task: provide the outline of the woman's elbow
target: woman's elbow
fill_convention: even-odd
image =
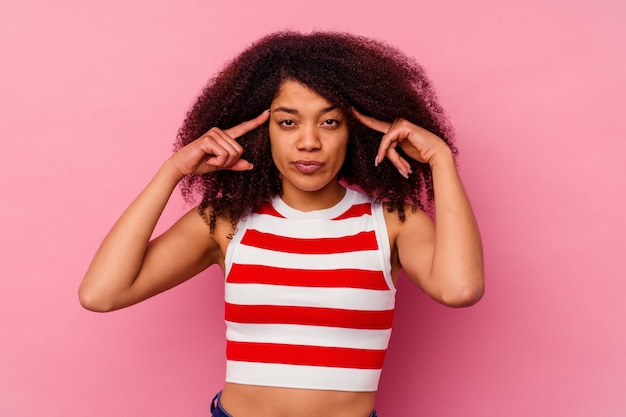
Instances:
[[[446,305],[446,306],[458,308],[471,306],[477,303],[484,296],[484,283],[482,281],[471,284],[462,285],[455,288],[442,294],[441,299],[442,304]]]
[[[81,285],[78,291],[78,295],[79,301],[82,307],[88,310],[96,312],[108,312],[114,310],[112,304],[108,302],[105,298],[99,295],[94,291]]]

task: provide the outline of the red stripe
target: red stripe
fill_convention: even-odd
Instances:
[[[377,290],[390,290],[382,271],[378,271],[354,269],[312,270],[290,269],[259,265],[233,264],[225,282],[233,283],[260,284],[290,286],[336,288],[353,288]]]
[[[386,330],[392,328],[394,310],[369,311],[311,307],[289,306],[255,305],[244,305],[225,303],[225,320],[231,322],[257,324],[290,324],[335,327],[343,328],[377,330]]]
[[[262,343],[252,343],[228,341],[226,351],[227,360],[237,361],[271,363],[349,368],[360,369],[382,369],[386,350],[375,350],[329,347]]]
[[[363,203],[361,204],[357,204],[352,206],[345,212],[339,216],[331,220],[344,220],[344,219],[360,217],[364,215],[371,215],[371,203]]]
[[[275,217],[284,218],[284,216],[277,212],[273,206],[269,202],[265,202],[258,206],[254,211],[255,212],[253,213],[270,215]]]
[[[310,254],[326,254],[341,253],[365,250],[377,250],[378,247],[374,231],[361,232],[355,235],[333,238],[325,238],[303,239],[279,236],[274,234],[261,232],[253,229],[249,229],[245,233],[241,243],[250,246],[287,253]]]

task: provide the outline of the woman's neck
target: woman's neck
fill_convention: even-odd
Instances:
[[[281,195],[283,202],[292,208],[303,212],[326,209],[334,206],[341,201],[345,195],[346,189],[337,181],[333,181],[320,190],[312,191],[307,191],[288,186],[287,184],[283,184],[283,191]]]

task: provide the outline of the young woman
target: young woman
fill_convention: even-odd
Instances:
[[[213,416],[254,417],[365,417],[374,415],[375,394],[391,330],[396,282],[401,271],[432,298],[451,307],[469,306],[480,299],[483,292],[482,251],[478,228],[455,166],[452,133],[422,68],[397,50],[377,41],[346,34],[281,32],[262,38],[227,65],[204,89],[180,129],[175,155],[166,160],[147,187],[125,211],[100,246],[78,292],[82,305],[93,311],[108,311],[126,307],[180,284],[216,263],[225,273],[225,316],[227,327],[227,369],[225,386],[214,402]],[[160,236],[152,240],[153,230],[173,190],[179,183],[187,199],[199,193],[203,200]],[[434,223],[425,212],[435,196]]]

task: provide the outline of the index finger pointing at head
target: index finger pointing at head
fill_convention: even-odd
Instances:
[[[364,115],[353,108],[352,111],[356,118],[364,125],[372,129],[382,133],[386,133],[389,129],[391,127],[391,123],[385,122],[374,118],[369,116]]]
[[[266,110],[258,116],[253,119],[243,122],[224,131],[226,134],[234,139],[240,137],[249,132],[257,128],[263,124],[268,120],[269,116],[269,110]]]

